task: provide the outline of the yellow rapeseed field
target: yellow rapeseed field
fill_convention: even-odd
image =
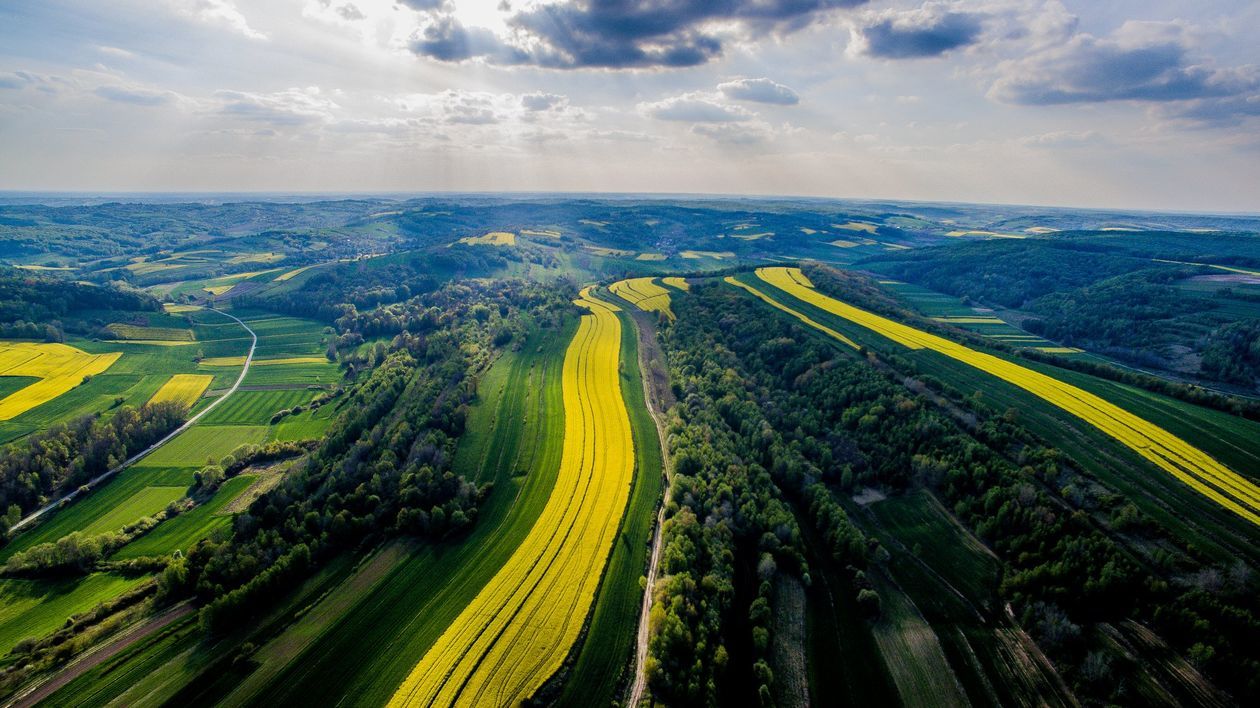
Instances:
[[[121,352],[93,355],[71,346],[56,343],[0,342],[0,376],[36,377],[40,380],[25,387],[0,400],[0,421],[10,419],[66,393],[81,384],[84,378],[104,372],[121,356]]]
[[[282,273],[275,278],[272,282],[283,282],[291,279],[311,268],[312,268],[322,264],[313,264],[304,266]]]
[[[390,700],[390,706],[515,706],[532,696],[563,664],[587,617],[628,499],[635,465],[631,429],[618,378],[621,330],[614,306],[594,298],[587,287],[576,302],[589,309],[567,351],[563,365],[562,386],[565,415],[563,452],[554,490],[536,523],[514,554],[432,646]]]
[[[1156,425],[1096,395],[1037,371],[844,303],[818,292],[798,268],[772,267],[758,269],[757,274],[762,280],[814,306],[876,332],[911,349],[929,349],[982,370],[1030,392],[1089,423],[1205,496],[1254,524],[1260,525],[1260,488],[1198,449]]]
[[[652,277],[639,277],[616,282],[609,286],[610,291],[634,305],[641,310],[649,312],[661,312],[671,319],[674,318],[670,305],[669,291],[654,282]]]
[[[666,285],[684,291],[689,291],[689,285],[686,279],[682,277],[672,277],[665,277],[660,280]]]
[[[805,323],[821,331],[855,349],[861,348],[854,341],[840,333],[818,322],[798,311],[788,307],[771,298],[755,288],[738,281],[732,276],[726,276],[725,282],[745,290],[772,306],[796,317]]]
[[[516,234],[509,232],[490,232],[481,236],[460,238],[458,242],[471,245],[511,246],[516,244]]]
[[[213,376],[196,374],[174,374],[152,397],[148,403],[173,402],[181,404],[184,408],[188,408],[197,402],[213,380]]]

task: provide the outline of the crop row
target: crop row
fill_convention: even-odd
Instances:
[[[670,308],[670,300],[669,291],[654,282],[652,277],[640,277],[618,281],[609,286],[610,291],[634,305],[639,309],[648,312],[660,312],[672,319],[673,314]]]
[[[175,402],[187,409],[199,400],[206,389],[210,384],[214,377],[210,375],[198,374],[174,374],[152,397],[149,403],[170,402]]]
[[[799,299],[832,314],[862,326],[911,349],[929,349],[979,369],[1030,392],[1092,425],[1216,503],[1255,524],[1260,525],[1260,488],[1200,450],[1162,428],[1096,395],[1048,375],[996,356],[981,352],[836,300],[817,291],[800,270],[795,268],[774,267],[757,269],[757,274],[762,280]]]
[[[390,705],[516,705],[527,699],[559,669],[578,636],[591,606],[629,494],[634,468],[633,439],[617,376],[622,332],[615,307],[591,297],[587,288],[577,302],[592,311],[583,318],[565,356],[562,379],[565,420],[564,447],[555,486],[543,512],[518,549],[428,651],[394,695]]]
[[[0,400],[0,420],[9,420],[26,411],[52,400],[78,386],[87,378],[102,373],[111,367],[123,354],[117,352],[94,355],[64,344],[43,344],[17,342],[0,344],[0,375],[35,377],[41,379]]]

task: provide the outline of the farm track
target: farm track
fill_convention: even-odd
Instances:
[[[191,604],[185,603],[173,607],[140,623],[100,649],[91,653],[53,675],[43,682],[31,687],[8,703],[5,707],[22,708],[38,705],[65,686],[79,677],[118,655],[136,643],[149,637],[194,612],[195,608]]]
[[[251,338],[251,345],[240,373],[232,387],[176,429],[155,443],[111,469],[99,475],[60,499],[49,503],[36,510],[13,525],[10,533],[16,532],[35,521],[49,511],[74,500],[81,494],[90,491],[115,475],[133,465],[190,428],[204,416],[220,405],[239,389],[249,370],[257,345],[257,334],[239,318],[217,309],[207,308],[233,320],[248,332]]]
[[[868,329],[910,349],[927,349],[976,368],[1031,393],[1091,425],[1205,497],[1253,524],[1260,525],[1260,488],[1202,451],[1160,427],[1096,395],[1051,376],[999,357],[976,350],[847,304],[818,292],[798,268],[758,268],[757,277],[784,293],[833,315]],[[821,328],[817,323],[804,317],[805,323]]]
[[[646,664],[650,633],[650,614],[660,558],[665,506],[662,500],[657,511],[653,532],[650,557],[635,640],[634,675],[629,690],[626,706],[634,707],[639,705],[646,691]],[[662,410],[658,410],[652,394],[652,387],[648,385],[645,377],[644,402],[656,428],[662,463],[666,478],[663,499],[668,499],[670,494],[670,464]],[[648,336],[644,328],[635,323],[641,340],[639,348],[640,372],[649,371],[647,357],[648,348],[642,344],[642,339]]]
[[[618,368],[621,346],[621,325],[614,306],[591,297],[587,288],[577,303],[589,309],[565,356],[562,388],[565,412],[564,450],[557,482],[544,510],[519,548],[427,652],[389,702],[393,705],[516,705],[532,696],[560,667],[580,633],[591,606],[630,492],[634,466],[631,424],[621,394]]]

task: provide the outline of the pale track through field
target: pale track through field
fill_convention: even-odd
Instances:
[[[1253,524],[1260,525],[1260,488],[1202,451],[1160,427],[1094,394],[1043,373],[858,308],[818,292],[798,268],[774,267],[757,269],[756,277],[784,293],[879,334],[910,349],[928,349],[978,369],[1025,390],[1093,426],[1207,498]],[[806,323],[819,328],[813,321],[803,318]]]
[[[205,309],[225,316],[233,320],[249,333],[252,341],[239,376],[230,389],[173,431],[149,447],[134,455],[118,465],[90,480],[82,486],[60,498],[41,507],[19,521],[10,530],[11,535],[28,525],[49,511],[74,500],[81,494],[91,490],[110,478],[139,461],[194,425],[197,421],[217,407],[237,391],[249,370],[257,344],[257,336],[251,328],[238,318],[225,312],[211,308]]]
[[[583,318],[565,356],[561,388],[565,406],[564,449],[556,484],[544,510],[517,550],[423,656],[389,702],[393,706],[516,705],[532,696],[562,665],[585,623],[629,497],[634,469],[633,438],[618,379],[622,328],[614,306],[589,296],[589,287],[577,302],[592,312]]]

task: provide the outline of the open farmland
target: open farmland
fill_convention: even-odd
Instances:
[[[0,560],[5,560],[14,553],[25,550],[37,544],[53,542],[75,531],[91,534],[120,530],[124,526],[162,510],[169,503],[185,496],[193,481],[192,470],[131,468],[120,473],[90,494],[80,497],[31,529],[17,536],[0,551]]]
[[[0,376],[34,377],[40,380],[0,399],[0,421],[7,421],[54,399],[84,383],[85,379],[105,372],[122,356],[119,352],[93,355],[76,348],[62,344],[41,344],[22,342],[0,343]]]
[[[157,528],[126,545],[113,556],[122,560],[147,556],[167,555],[177,551],[186,552],[200,539],[209,537],[216,530],[227,527],[231,522],[231,517],[223,509],[244,492],[256,480],[252,474],[242,474],[226,480],[210,499],[185,512],[160,524]]]
[[[595,594],[602,568],[628,498],[634,469],[632,436],[617,374],[621,340],[621,325],[612,306],[590,297],[588,288],[578,301],[593,313],[585,316],[565,358],[563,381],[566,415],[565,446],[555,489],[536,525],[512,557],[426,654],[391,700],[393,705],[516,703],[530,697],[560,666],[579,633]]]
[[[459,239],[458,243],[470,245],[511,246],[515,245],[516,241],[516,234],[509,232],[490,232],[480,236],[470,237],[464,237]]]
[[[147,581],[144,577],[129,578],[109,573],[95,573],[82,578],[50,582],[46,581],[9,578],[0,579],[0,652],[6,653],[22,640],[44,636],[64,625],[68,617],[90,610],[99,603],[113,598]]]
[[[270,423],[274,414],[282,410],[289,410],[309,402],[318,393],[308,389],[301,388],[260,391],[239,391],[226,401],[211,411],[199,421],[199,425],[215,426],[222,425],[265,425]]]
[[[673,276],[661,278],[662,283],[666,285],[683,291],[687,291],[690,289],[686,278]]]
[[[205,426],[197,425],[182,433],[136,464],[136,469],[155,467],[200,467],[210,461],[216,462],[242,445],[263,443],[267,434],[267,427],[263,425]]]
[[[564,412],[561,383],[564,354],[575,328],[567,327],[562,331],[547,331],[530,338],[521,352],[506,352],[486,374],[479,386],[479,401],[471,408],[467,434],[458,448],[453,468],[478,483],[494,482],[494,489],[479,515],[479,523],[468,536],[437,547],[413,549],[381,579],[336,599],[347,607],[317,610],[258,654],[264,666],[232,695],[231,700],[267,704],[310,701],[352,695],[365,702],[385,703],[412,670],[418,657],[425,653],[520,546],[551,498],[563,449]]]
[[[194,336],[191,330],[181,328],[140,326],[120,323],[113,323],[106,328],[121,340],[159,342],[194,342]]]
[[[643,593],[638,579],[643,575],[655,518],[654,512],[663,488],[661,443],[645,399],[645,380],[640,365],[639,328],[632,318],[622,312],[622,390],[631,423],[635,458],[635,474],[630,499],[618,535],[621,541],[614,545],[580,650],[555,703],[557,707],[613,704],[621,698],[619,691],[633,674],[629,659],[633,656]]]
[[[189,408],[197,402],[210,384],[214,377],[209,375],[195,374],[174,374],[154,395],[148,402],[152,403],[171,402],[177,403],[185,408]]]
[[[609,286],[609,290],[614,294],[646,312],[659,312],[672,319],[674,315],[670,309],[670,298],[669,291],[654,282],[652,277],[640,277],[615,282]]]
[[[759,268],[757,274],[762,280],[805,302],[870,329],[910,349],[930,349],[989,373],[1026,390],[1090,423],[1196,491],[1254,524],[1260,525],[1260,488],[1183,440],[1108,401],[1052,377],[990,354],[978,351],[838,301],[817,292],[797,268]]]

